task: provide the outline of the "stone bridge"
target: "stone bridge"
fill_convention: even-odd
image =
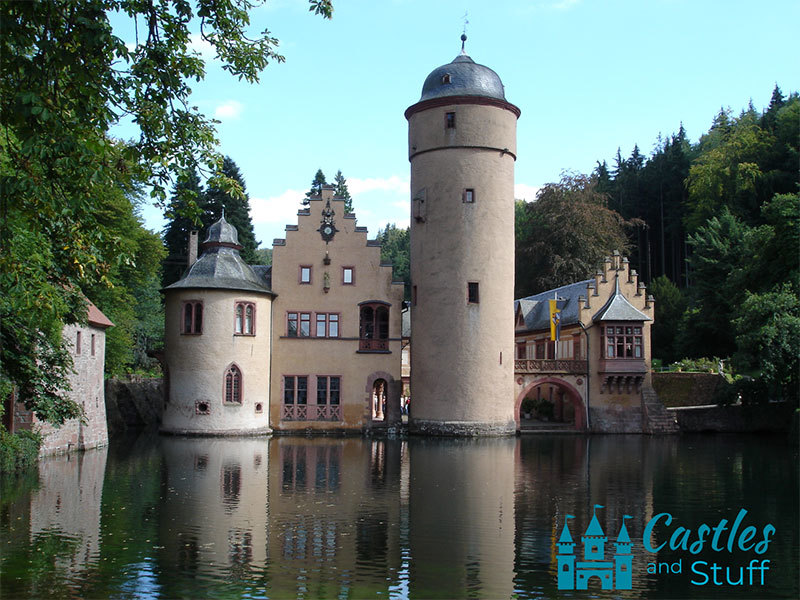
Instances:
[[[588,361],[568,359],[516,359],[515,364],[515,419],[519,429],[520,423],[520,409],[523,399],[537,388],[541,388],[545,396],[553,401],[557,413],[562,414],[565,405],[571,405],[574,412],[574,430],[586,430],[587,417],[586,398],[588,391]]]

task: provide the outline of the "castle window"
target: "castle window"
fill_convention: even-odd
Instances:
[[[311,282],[312,267],[308,265],[300,266],[299,279],[299,284],[310,284]]]
[[[307,420],[307,410],[308,376],[283,376],[283,404],[281,412],[281,419],[285,421],[303,421]]]
[[[76,343],[75,345],[76,355],[80,355],[81,353],[81,333],[79,330],[76,334]]]
[[[181,334],[202,334],[203,310],[203,305],[201,301],[184,301],[182,308],[183,317]]]
[[[96,338],[95,334],[91,334],[90,343],[90,348],[91,356],[95,356],[96,352]]]
[[[315,337],[339,337],[339,315],[334,313],[316,313],[316,328]]]
[[[446,112],[445,115],[445,125],[446,129],[456,129],[456,116],[455,112]]]
[[[412,289],[412,306],[416,306],[417,304],[417,286],[413,284]]]
[[[451,74],[447,73],[442,76],[442,83],[445,84],[451,84]]]
[[[379,302],[361,304],[360,312],[360,336],[359,351],[376,351],[385,352],[389,351],[388,341],[389,339],[389,305]]]
[[[467,299],[468,303],[479,303],[479,282],[468,282],[467,287]]]
[[[310,333],[311,313],[301,313],[291,312],[287,314],[287,337],[309,337]]]
[[[240,369],[233,363],[226,371],[224,381],[224,402],[227,404],[242,404],[242,374]]]
[[[317,405],[339,405],[340,399],[340,376],[317,376]]]
[[[464,203],[475,203],[475,193],[474,189],[466,188],[463,193],[462,199]]]
[[[235,305],[235,327],[234,331],[236,335],[255,335],[255,304],[248,302],[237,302]]]
[[[638,325],[608,325],[603,328],[604,340],[604,358],[631,359],[643,359],[643,345],[642,326]]]
[[[342,281],[344,285],[354,285],[354,271],[355,271],[354,267],[342,267]]]

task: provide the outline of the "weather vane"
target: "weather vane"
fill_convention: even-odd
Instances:
[[[461,39],[462,43],[462,52],[466,51],[465,50],[465,42],[467,38],[466,33],[467,25],[469,24],[468,17],[468,11],[466,11],[462,18],[464,22],[463,27]]]

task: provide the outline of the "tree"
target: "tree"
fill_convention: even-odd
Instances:
[[[187,255],[190,231],[200,230],[211,224],[208,213],[199,177],[194,169],[181,172],[173,188],[172,195],[167,212],[169,220],[163,232],[163,239],[167,255],[165,259],[162,274],[162,286],[166,287],[179,280],[187,266]],[[192,217],[186,212],[192,202],[200,214]]]
[[[0,208],[3,245],[0,255],[0,354],[0,395],[4,401],[15,388],[38,417],[57,423],[79,414],[63,393],[71,360],[61,339],[62,326],[85,319],[85,303],[80,290],[107,283],[112,263],[128,259],[120,239],[103,227],[94,214],[104,190],[125,189],[134,181],[148,184],[156,201],[163,204],[169,184],[185,169],[203,165],[216,180],[236,191],[235,183],[223,177],[213,124],[189,104],[189,80],[204,77],[204,61],[190,48],[190,31],[197,31],[216,51],[225,69],[235,76],[254,83],[268,62],[284,60],[276,51],[277,40],[266,31],[252,38],[248,34],[250,3],[173,0],[74,0],[67,2],[6,1],[0,4],[0,121],[2,193]],[[113,13],[133,20],[138,36],[131,48],[113,33],[108,16]],[[126,144],[115,143],[109,136],[110,128],[125,115],[139,128],[138,138]],[[331,0],[310,0],[310,10],[329,19],[332,11]],[[186,199],[189,212],[198,212],[191,198]]]
[[[327,185],[326,177],[321,169],[318,169],[313,180],[312,180],[310,189],[306,194],[303,203],[304,205],[308,205],[310,199],[321,195],[321,189],[323,185]]]
[[[781,396],[796,403],[798,398],[800,363],[800,303],[796,289],[786,283],[768,292],[760,294],[746,293],[744,301],[737,309],[733,324],[736,335],[736,352],[733,357],[734,363],[738,368],[761,376],[765,383]]]
[[[246,192],[245,182],[238,167],[231,158],[225,157],[223,161],[222,173],[231,180],[236,182],[241,190],[242,194],[233,194],[229,191],[210,183],[203,194],[203,205],[207,215],[204,220],[205,230],[224,215],[226,220],[237,229],[239,243],[242,245],[241,256],[249,264],[255,264],[256,260],[255,252],[259,242],[256,241],[252,222],[250,215],[249,197]]]
[[[341,170],[338,170],[334,179],[335,185],[334,196],[345,200],[344,208],[344,213],[347,214],[353,213],[353,209],[352,198],[348,189],[346,180],[343,175]]]
[[[655,317],[652,329],[652,350],[653,356],[661,359],[666,363],[674,362],[680,358],[675,346],[675,340],[677,329],[686,308],[686,302],[679,288],[665,276],[661,275],[653,280],[647,290],[655,297]]]
[[[586,278],[593,273],[603,259],[615,250],[626,251],[629,247],[624,228],[635,222],[627,221],[607,206],[607,197],[597,191],[597,180],[584,175],[564,174],[560,182],[547,184],[539,192],[535,201],[530,203],[518,202],[516,206],[517,220],[516,257],[516,297],[523,297]]]
[[[410,299],[410,228],[401,229],[390,223],[384,228],[378,231],[376,238],[381,244],[381,261],[385,263],[391,263],[393,267],[393,281],[404,281],[404,290],[406,299]]]

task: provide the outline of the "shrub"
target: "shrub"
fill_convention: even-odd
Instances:
[[[36,431],[23,430],[17,433],[12,434],[3,429],[0,432],[0,472],[10,473],[23,470],[36,462],[43,437]]]

